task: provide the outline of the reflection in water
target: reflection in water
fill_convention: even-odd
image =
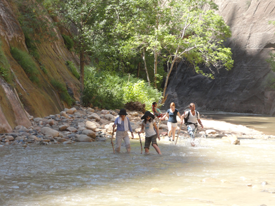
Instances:
[[[275,141],[253,140],[241,140],[241,146],[226,145],[221,139],[201,139],[199,147],[191,147],[185,146],[187,140],[180,139],[176,147],[173,143],[161,141],[159,145],[164,155],[160,156],[153,152],[149,155],[140,155],[139,141],[132,141],[132,154],[112,154],[111,142],[79,143],[75,145],[29,146],[25,149],[18,147],[12,147],[0,148],[0,205],[18,206],[25,205],[31,206],[35,205],[44,206],[115,205],[201,205],[206,206],[211,205],[216,206],[235,205],[275,205],[275,168],[274,164],[275,146]],[[263,186],[263,182],[268,183]],[[153,188],[158,188],[149,192]]]
[[[211,118],[215,120],[225,121],[230,123],[243,125],[253,129],[255,129],[264,133],[264,134],[271,135],[275,135],[275,126],[274,128],[275,122],[275,117],[247,114],[236,113],[216,112],[201,112],[201,114],[204,114],[206,118]]]

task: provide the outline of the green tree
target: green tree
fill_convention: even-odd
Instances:
[[[77,30],[74,35],[74,39],[76,43],[76,49],[79,54],[80,58],[80,72],[81,92],[82,94],[84,87],[84,74],[85,54],[94,51],[96,47],[96,42],[100,40],[104,33],[102,29],[105,23],[105,8],[107,5],[107,1],[97,0],[56,0],[53,4],[55,8],[56,14],[62,19],[63,23],[69,27],[73,26]]]
[[[165,98],[169,77],[176,62],[179,61],[190,61],[194,66],[195,71],[202,74],[213,78],[213,69],[211,74],[205,74],[197,65],[204,64],[208,66],[215,66],[218,70],[221,65],[229,70],[233,65],[232,54],[230,48],[225,48],[223,42],[231,35],[229,27],[225,24],[222,18],[214,12],[218,6],[211,0],[152,0],[148,7],[142,9],[147,9],[151,12],[140,11],[149,16],[137,16],[137,19],[132,18],[131,23],[127,24],[132,36],[125,45],[124,48],[139,47],[145,48],[154,55],[154,75],[156,84],[157,68],[159,56],[165,60],[169,66],[164,88],[163,95]],[[138,24],[136,27],[131,26]]]

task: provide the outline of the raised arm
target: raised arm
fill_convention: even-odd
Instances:
[[[164,119],[170,115],[167,113],[162,117],[158,119],[162,120],[166,120]]]

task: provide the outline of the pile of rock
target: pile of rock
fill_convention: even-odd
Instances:
[[[30,117],[32,124],[32,126],[28,128],[19,125],[15,127],[12,133],[2,134],[0,136],[0,145],[21,144],[26,145],[30,143],[34,143],[43,145],[64,143],[62,144],[70,144],[76,142],[85,142],[104,141],[111,136],[114,127],[112,127],[119,110],[101,110],[97,108],[81,107],[79,106],[71,109],[66,109],[58,114],[52,115],[42,118],[38,117],[36,118]],[[134,131],[140,131],[140,117],[144,114],[141,112],[133,111],[127,111],[128,117],[131,121],[131,125]],[[135,134],[135,138],[138,138],[137,134]]]
[[[145,113],[146,109],[145,111],[145,104],[143,104],[139,102],[129,102],[125,104],[125,108],[131,111],[139,111],[143,113]]]

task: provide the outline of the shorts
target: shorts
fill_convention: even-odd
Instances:
[[[156,133],[155,135],[154,135],[150,137],[146,137],[145,140],[145,144],[144,149],[147,148],[149,149],[150,148],[150,144],[152,141],[152,147],[154,143],[155,144],[157,145],[157,139],[156,141],[157,135]]]
[[[177,127],[177,123],[168,122],[167,124],[168,128],[168,131],[171,131],[172,127],[175,128]]]
[[[115,141],[116,149],[120,149],[122,141],[123,140],[124,140],[126,148],[127,149],[131,148],[130,147],[130,140],[128,134],[128,132],[126,131],[116,131],[116,139]]]

